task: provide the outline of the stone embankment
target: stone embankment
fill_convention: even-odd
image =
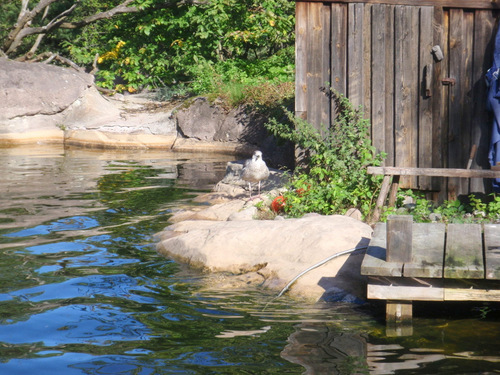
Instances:
[[[293,147],[289,145],[279,146],[274,138],[266,133],[264,126],[266,119],[261,115],[243,108],[238,108],[228,111],[202,98],[191,99],[187,102],[166,102],[158,100],[156,93],[104,96],[94,87],[94,76],[71,69],[40,63],[23,63],[0,58],[0,146],[39,143],[63,143],[67,146],[75,146],[95,148],[136,149],[164,149],[187,152],[214,152],[238,155],[249,155],[259,147],[274,165],[291,165],[293,157]]]

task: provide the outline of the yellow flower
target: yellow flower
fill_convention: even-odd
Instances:
[[[176,45],[180,47],[182,47],[183,43],[184,42],[180,39],[177,39],[173,41],[170,46],[173,47],[175,45]]]
[[[275,21],[271,19],[270,21],[269,19],[269,22],[270,26],[274,27],[275,25]]]

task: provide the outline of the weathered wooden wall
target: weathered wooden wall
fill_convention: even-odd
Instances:
[[[473,144],[479,148],[471,168],[489,168],[487,157],[491,126],[490,115],[486,110],[486,88],[484,76],[491,64],[498,13],[493,4],[485,1],[432,1],[412,2],[425,5],[398,5],[405,0],[389,0],[383,5],[370,0],[356,2],[347,0],[338,2],[296,2],[296,113],[317,126],[331,123],[334,108],[319,88],[329,85],[347,96],[356,105],[362,105],[366,116],[370,118],[372,139],[377,149],[387,153],[386,165],[393,166],[449,168],[466,168]],[[448,179],[411,177],[403,181],[403,186],[426,190],[440,191],[450,198],[471,192],[488,191],[488,183],[480,179]],[[431,52],[434,45],[439,45],[444,55],[443,61],[437,61]],[[449,3],[465,6],[461,8],[442,6]],[[454,79],[454,84],[446,84],[448,78]]]

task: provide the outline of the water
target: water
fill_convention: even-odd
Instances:
[[[218,289],[212,275],[204,275],[155,254],[153,235],[164,228],[171,213],[180,207],[194,205],[193,196],[207,190],[222,177],[229,157],[161,152],[140,152],[120,153],[63,150],[57,147],[0,149],[0,309],[0,374],[301,374],[459,374],[500,373],[500,316],[497,305],[417,304],[412,337],[387,337],[381,304],[352,305],[340,303],[307,304],[284,297],[273,299],[276,293],[257,289]]]

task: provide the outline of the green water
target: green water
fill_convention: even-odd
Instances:
[[[383,306],[375,304],[354,305],[342,302],[309,304],[283,297],[274,300],[275,292],[257,289],[216,289],[208,276],[156,255],[153,235],[164,228],[171,213],[179,208],[194,205],[193,196],[209,189],[223,176],[226,163],[232,157],[194,154],[174,154],[166,152],[138,152],[120,153],[64,150],[54,147],[0,149],[0,340],[0,374],[336,374],[483,374],[500,372],[500,314],[496,305],[417,305],[412,335],[407,337],[387,337],[383,320]]]

